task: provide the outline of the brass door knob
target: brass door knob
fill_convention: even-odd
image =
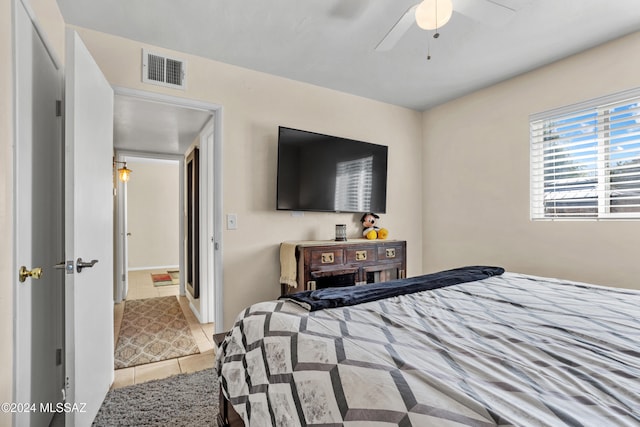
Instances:
[[[42,268],[40,267],[33,268],[32,270],[27,270],[26,266],[21,266],[19,272],[19,280],[21,283],[26,281],[27,277],[31,277],[35,279],[39,279],[42,275]]]

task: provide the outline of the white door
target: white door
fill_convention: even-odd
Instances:
[[[119,303],[127,297],[128,291],[128,235],[129,237],[127,222],[127,184],[122,182],[118,179],[116,181],[116,225],[117,235],[115,256],[116,270],[116,285],[115,302]],[[124,157],[119,155],[116,158],[117,161],[124,161]],[[117,164],[118,167],[122,164]]]
[[[215,322],[215,316],[215,246],[214,237],[215,223],[214,219],[215,197],[213,197],[215,185],[215,176],[213,167],[214,161],[214,120],[211,119],[200,136],[201,140],[201,189],[200,196],[201,200],[200,229],[206,237],[200,239],[201,247],[200,251],[201,257],[200,263],[201,267],[201,320],[205,322]]]
[[[65,135],[65,259],[74,261],[74,273],[65,275],[66,352],[67,404],[78,405],[77,411],[72,410],[66,414],[66,426],[86,426],[91,424],[113,380],[114,355],[113,326],[113,182],[112,166],[113,146],[113,91],[76,32],[69,29],[66,36]]]
[[[62,347],[63,333],[63,272],[53,266],[64,258],[62,200],[62,121],[56,101],[62,100],[62,74],[40,37],[30,17],[21,2],[16,2],[15,16],[16,66],[16,130],[15,161],[16,181],[15,204],[15,280],[12,284],[16,294],[15,365],[14,377],[15,387],[14,402],[31,404],[14,414],[14,426],[48,426],[53,415],[52,411],[42,410],[40,404],[56,404],[62,401],[63,375]],[[41,277],[36,269],[41,267]],[[22,279],[19,272],[23,268]]]

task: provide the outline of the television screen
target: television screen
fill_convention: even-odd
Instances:
[[[380,145],[283,127],[279,127],[278,144],[277,191],[277,210],[286,210],[344,212],[367,212],[386,213],[386,192],[388,147]]]

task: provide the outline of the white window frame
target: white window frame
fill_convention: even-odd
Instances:
[[[640,219],[640,198],[637,202],[636,212],[611,212],[610,203],[612,199],[610,175],[620,166],[612,166],[609,162],[613,138],[620,139],[611,136],[609,118],[621,116],[621,112],[609,113],[616,107],[635,104],[636,109],[631,111],[634,115],[629,121],[635,120],[637,126],[633,125],[630,135],[633,139],[631,144],[640,143],[640,87],[621,92],[576,104],[530,115],[530,219],[535,220],[581,220]],[[580,178],[571,178],[576,173],[564,172],[568,176],[563,183],[561,178],[551,177],[552,185],[558,185],[563,191],[545,191],[545,172],[549,180],[549,166],[545,171],[545,155],[552,155],[555,148],[551,148],[546,142],[545,130],[550,130],[559,138],[560,146],[569,147],[567,152],[572,154],[572,160],[596,172],[591,178],[583,178],[585,185],[580,185]],[[594,121],[592,142],[597,142],[596,155],[591,154],[594,148],[585,149],[585,154],[581,157],[580,149],[576,148],[578,137],[566,137],[558,130],[569,117],[582,115],[595,117],[576,123],[585,124],[590,121]],[[591,214],[546,212],[545,201],[559,199],[582,201],[597,197],[597,212]],[[636,155],[632,155],[624,160],[640,160],[640,150]],[[566,190],[574,184],[579,190]],[[640,193],[640,182],[634,184]],[[578,180],[567,185],[565,181]],[[591,185],[593,189],[579,188]],[[630,147],[632,153],[639,148]]]

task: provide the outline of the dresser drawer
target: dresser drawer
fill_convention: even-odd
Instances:
[[[356,263],[354,264],[364,263],[375,262],[377,258],[377,254],[376,247],[369,245],[370,246],[347,248],[346,251],[346,255],[347,263]]]
[[[334,265],[340,265],[344,264],[344,250],[340,248],[332,248],[330,249],[326,248],[324,249],[312,250],[310,258],[310,266],[315,267],[326,267]]]
[[[377,249],[377,257],[379,262],[386,262],[384,261],[395,262],[404,260],[404,249],[403,245],[400,244],[396,245],[389,245],[379,246]]]

